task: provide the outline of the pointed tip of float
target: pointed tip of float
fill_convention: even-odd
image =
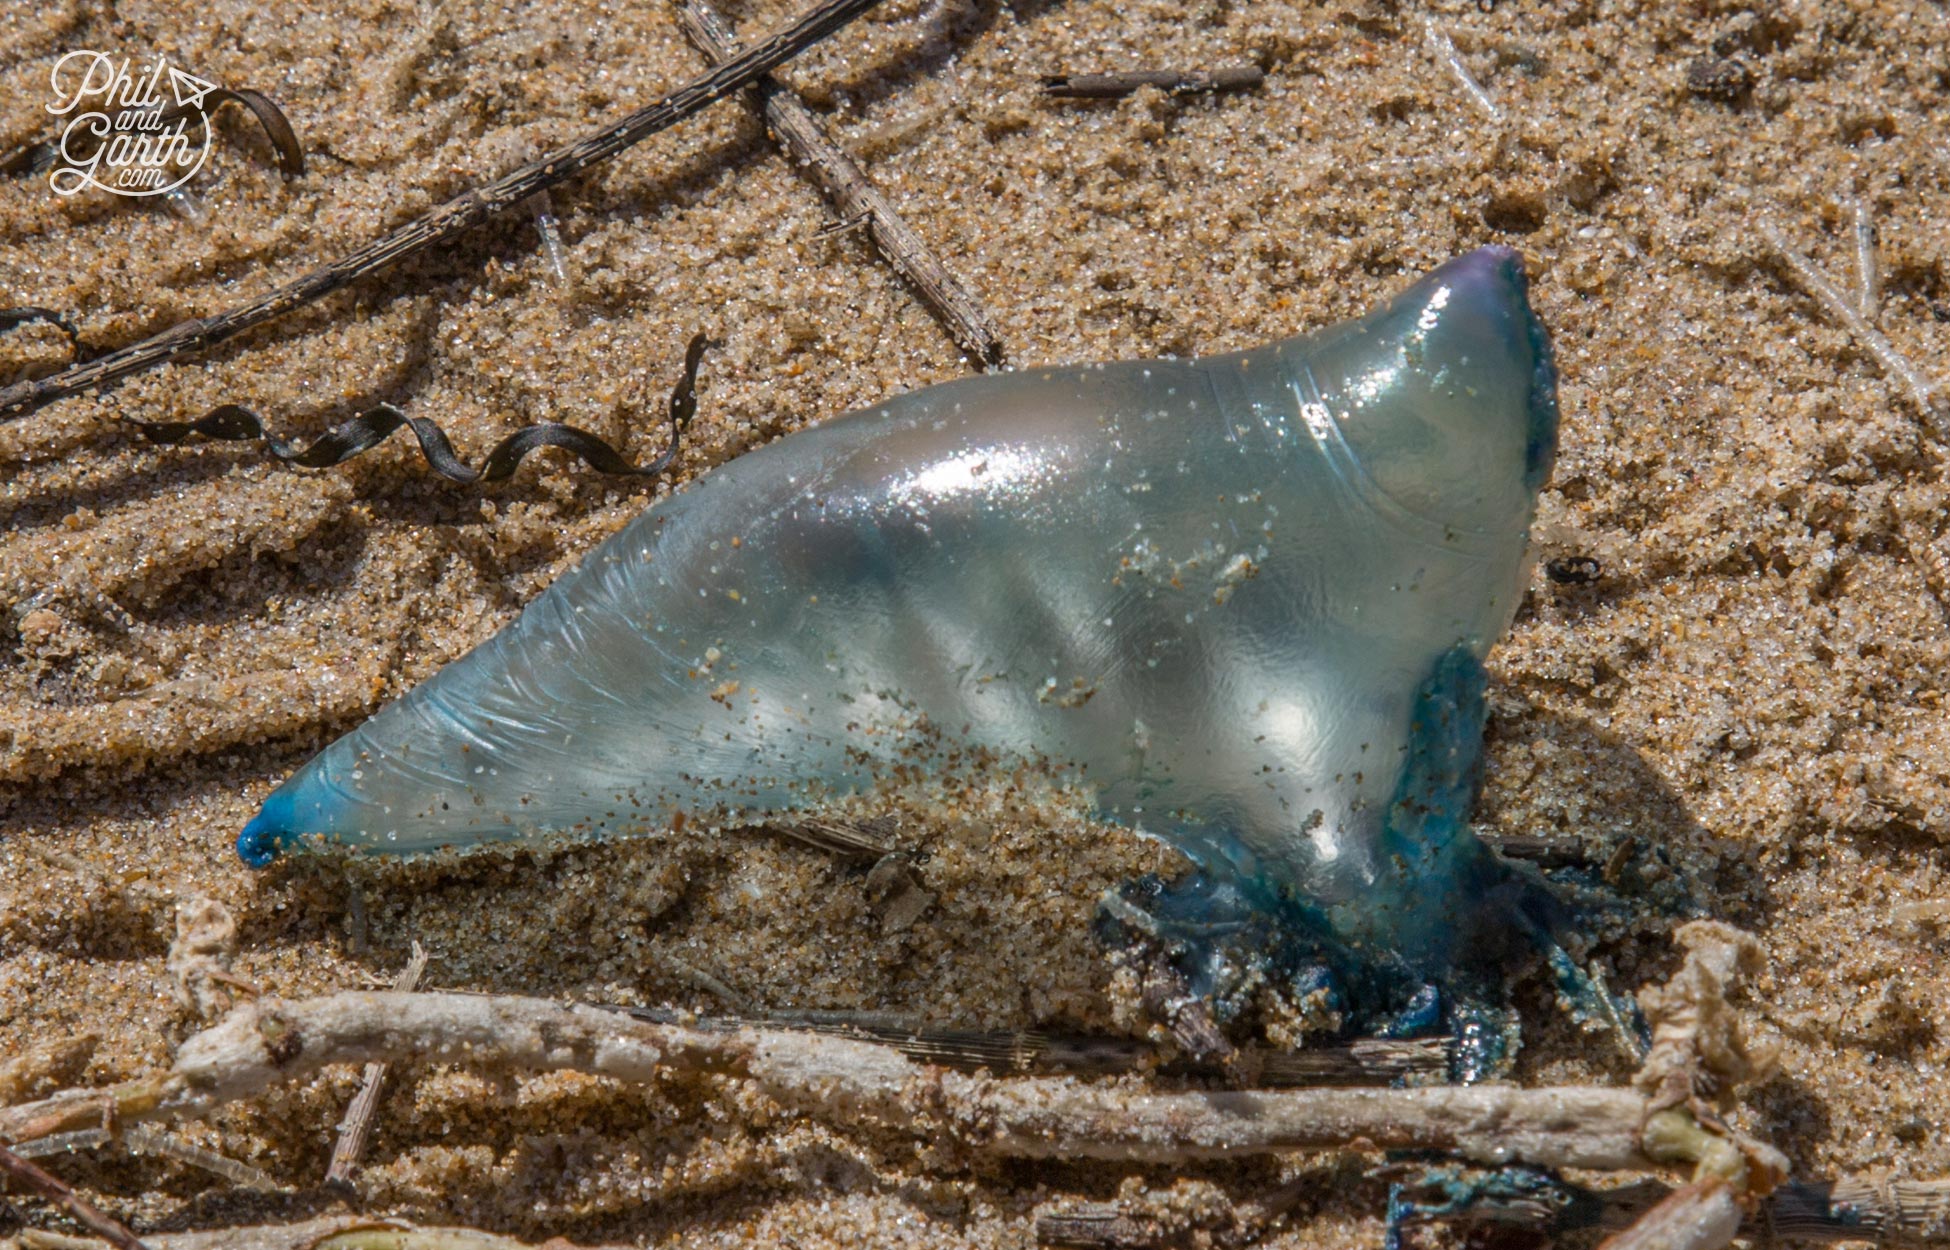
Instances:
[[[292,836],[289,827],[290,800],[280,793],[273,793],[240,833],[235,843],[238,856],[249,867],[259,869],[267,867],[278,857]]]

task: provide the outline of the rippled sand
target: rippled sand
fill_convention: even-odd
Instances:
[[[1944,1174],[1950,770],[1944,451],[1904,389],[1770,258],[1766,222],[1852,291],[1856,201],[1878,226],[1882,332],[1928,375],[1950,357],[1950,21],[1940,4],[1454,6],[1435,15],[1500,117],[1493,121],[1432,51],[1420,13],[1381,5],[1079,3],[1006,7],[892,5],[804,58],[789,75],[992,312],[1017,363],[1231,350],[1357,313],[1440,259],[1489,241],[1522,248],[1563,369],[1564,449],[1544,503],[1543,554],[1596,556],[1604,576],[1588,587],[1537,581],[1497,661],[1486,826],[1638,840],[1698,874],[1706,909],[1765,934],[1773,962],[1758,992],[1784,1061],[1740,1123],[1786,1149],[1802,1173]],[[761,1006],[893,1010],[954,1026],[1111,1025],[1107,969],[1086,928],[1097,894],[1160,853],[1084,823],[1061,799],[1005,779],[909,821],[937,907],[909,930],[880,924],[859,873],[800,846],[744,835],[409,866],[308,864],[256,876],[228,848],[261,796],[315,749],[473,645],[669,485],[828,414],[968,370],[949,340],[856,233],[828,233],[826,212],[740,102],[725,104],[555,192],[572,281],[553,283],[531,214],[519,213],[231,345],[0,427],[0,1056],[81,1034],[99,1042],[11,1068],[0,1102],[140,1072],[197,1026],[163,967],[179,899],[216,897],[241,923],[236,974],[286,996],[388,981],[418,938],[438,986],[725,1009],[706,978]],[[253,127],[232,117],[200,185],[207,224],[105,197],[56,198],[41,181],[0,182],[0,302],[72,310],[91,345],[115,346],[258,294],[696,74],[702,66],[660,4],[288,4],[76,1],[0,8],[0,146],[41,133],[51,61],[76,46],[151,55],[279,99],[311,150],[311,173],[287,185]],[[709,1083],[630,1092],[567,1076],[507,1082],[441,1070],[394,1080],[359,1190],[368,1209],[582,1242],[1023,1245],[1040,1203],[1114,1197],[1123,1168],[936,1167],[899,1141],[855,1138]],[[470,458],[521,423],[566,419],[650,458],[685,339],[702,327],[724,342],[707,360],[700,414],[669,484],[618,483],[547,452],[505,485],[467,490],[431,478],[403,439],[336,471],[290,471],[236,445],[152,449],[126,426],[246,402],[287,435],[312,434],[382,399],[439,420]],[[179,1164],[106,1152],[57,1164],[88,1196],[145,1230],[208,1228],[333,1210],[319,1189],[351,1069],[225,1112],[185,1135],[270,1172],[290,1193],[246,1196]],[[1346,1162],[1134,1170],[1133,1189],[1218,1206],[1293,1174],[1318,1178],[1279,1244],[1378,1244],[1384,1189]],[[1210,100],[1043,101],[1043,73],[1245,63],[1269,70],[1262,90]],[[1561,1024],[1533,985],[1525,1080],[1618,1079],[1619,1065]],[[1633,985],[1672,966],[1655,924],[1604,950],[1616,983]],[[62,361],[60,334],[41,326],[0,336],[0,378]],[[735,15],[747,36],[786,20],[771,2]],[[40,1227],[60,1222],[18,1196],[12,1208]]]

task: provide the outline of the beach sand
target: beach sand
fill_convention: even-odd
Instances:
[[[1943,426],[1777,260],[1768,225],[1855,298],[1854,205],[1874,220],[1881,287],[1872,315],[1897,352],[1950,388],[1950,16],[1939,2],[1453,5],[1427,11],[1377,3],[923,5],[897,0],[797,61],[785,74],[992,313],[1016,364],[1230,351],[1360,313],[1442,259],[1490,242],[1521,248],[1562,370],[1563,447],[1537,532],[1543,557],[1595,557],[1599,580],[1562,586],[1540,573],[1495,659],[1484,827],[1581,836],[1683,869],[1703,910],[1762,935],[1756,1017],[1782,1061],[1734,1118],[1787,1152],[1799,1176],[1949,1173],[1950,726]],[[139,1074],[202,1024],[164,967],[182,901],[217,899],[239,922],[234,974],[284,997],[387,984],[420,941],[433,987],[728,1010],[713,981],[757,1008],[875,1010],[963,1028],[1114,1027],[1109,968],[1088,929],[1098,896],[1166,853],[1083,820],[1074,801],[1001,778],[907,821],[934,909],[906,930],[880,923],[859,870],[780,839],[738,833],[414,864],[302,860],[259,875],[230,846],[264,794],[317,749],[478,643],[651,499],[778,435],[972,367],[857,231],[843,233],[735,98],[555,191],[571,276],[555,282],[527,210],[227,345],[0,426],[0,1104]],[[206,222],[97,193],[57,197],[42,179],[0,180],[0,303],[70,311],[89,345],[117,346],[252,297],[695,76],[703,67],[662,4],[0,0],[0,149],[46,132],[50,66],[76,47],[151,57],[278,99],[310,149],[310,172],[286,183],[255,125],[231,110],[197,188]],[[393,1074],[357,1193],[360,1210],[593,1244],[1025,1246],[1039,1208],[1119,1196],[1218,1212],[1289,1177],[1310,1182],[1269,1245],[1379,1245],[1385,1189],[1362,1156],[1172,1168],[940,1162],[901,1138],[842,1132],[721,1080],[627,1089],[580,1076],[512,1079],[437,1068]],[[358,1072],[348,1067],[227,1109],[179,1133],[271,1175],[285,1190],[253,1194],[181,1163],[108,1148],[42,1161],[143,1233],[283,1222],[344,1209],[318,1185]],[[310,436],[380,400],[440,421],[468,458],[529,421],[571,421],[649,460],[688,336],[711,332],[699,413],[671,475],[655,484],[598,476],[559,452],[534,456],[510,482],[470,489],[434,479],[404,436],[336,470],[288,469],[245,444],[151,447],[129,425],[247,403],[286,437]],[[1261,89],[1212,99],[1043,100],[1042,74],[1242,64],[1268,70]],[[1531,981],[1522,1081],[1620,1080],[1630,1066],[1562,1019]],[[1633,987],[1672,970],[1667,919],[1644,916],[1598,952],[1615,985]],[[0,335],[0,379],[65,361],[63,336],[45,324]],[[37,1199],[11,1194],[0,1225],[74,1229]],[[1439,24],[1496,116],[1443,64],[1424,22]],[[747,38],[791,17],[770,1],[732,15]]]

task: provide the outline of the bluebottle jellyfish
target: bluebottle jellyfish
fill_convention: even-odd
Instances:
[[[309,836],[381,853],[662,829],[678,816],[741,822],[811,809],[969,750],[1046,761],[1090,790],[1100,818],[1156,834],[1187,852],[1201,875],[1157,904],[1161,912],[1267,914],[1354,964],[1397,971],[1410,983],[1438,981],[1503,931],[1541,926],[1535,888],[1490,854],[1469,829],[1485,718],[1483,657],[1511,619],[1526,583],[1526,535],[1555,451],[1558,418],[1552,355],[1516,252],[1492,246],[1445,263],[1365,317],[1250,350],[1202,358],[1033,369],[936,385],[833,419],[742,456],[646,510],[491,639],[319,754],[271,795],[237,841],[244,861],[259,866]]]

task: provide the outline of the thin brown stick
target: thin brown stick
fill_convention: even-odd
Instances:
[[[1045,95],[1061,98],[1108,99],[1129,95],[1147,86],[1156,87],[1172,95],[1202,94],[1252,89],[1264,84],[1265,73],[1256,66],[1238,66],[1211,70],[1182,70],[1126,71],[1095,74],[1053,75],[1044,77],[1042,85]]]
[[[327,1186],[344,1186],[350,1184],[353,1173],[363,1158],[388,1065],[381,1061],[366,1064],[361,1086],[351,1102],[339,1127],[339,1133],[324,1181]],[[408,963],[395,980],[393,987],[396,992],[409,993],[415,990],[428,962],[427,952],[418,941],[413,941]]]
[[[122,1250],[148,1250],[144,1243],[122,1224],[97,1209],[78,1196],[69,1185],[0,1144],[0,1173],[46,1198],[90,1230]]]
[[[483,187],[468,189],[434,210],[363,247],[253,301],[217,315],[182,322],[147,339],[44,378],[19,382],[0,390],[0,421],[20,417],[52,402],[218,344],[341,289],[355,281],[471,229],[538,192],[556,186],[751,83],[874,7],[880,0],[822,0],[799,20],[677,91],[580,140],[518,168]]]
[[[989,314],[899,215],[895,207],[839,145],[830,138],[812,112],[789,87],[767,75],[752,84],[767,123],[786,148],[795,169],[806,174],[832,202],[832,209],[842,222],[864,218],[871,238],[893,267],[910,282],[964,351],[982,368],[1001,364],[1004,349]],[[687,37],[714,63],[723,65],[739,54],[739,46],[730,29],[707,0],[681,0],[677,18]]]
[[[976,1155],[1156,1162],[1351,1148],[1443,1151],[1475,1162],[1616,1170],[1651,1170],[1640,1137],[1649,1103],[1630,1089],[1583,1087],[1518,1088],[1505,1086],[1168,1092],[1155,1093],[1061,1077],[994,1081],[908,1060],[886,1047],[847,1038],[751,1027],[728,1032],[641,1021],[612,1011],[516,997],[355,992],[299,1001],[263,999],[235,1008],[224,1021],[185,1042],[172,1069],[109,1091],[73,1091],[0,1112],[0,1135],[23,1139],[98,1123],[105,1094],[129,1121],[194,1117],[337,1063],[467,1060],[483,1066],[538,1071],[571,1070],[644,1084],[687,1073],[742,1077],[782,1104],[805,1112],[915,1130]]]

